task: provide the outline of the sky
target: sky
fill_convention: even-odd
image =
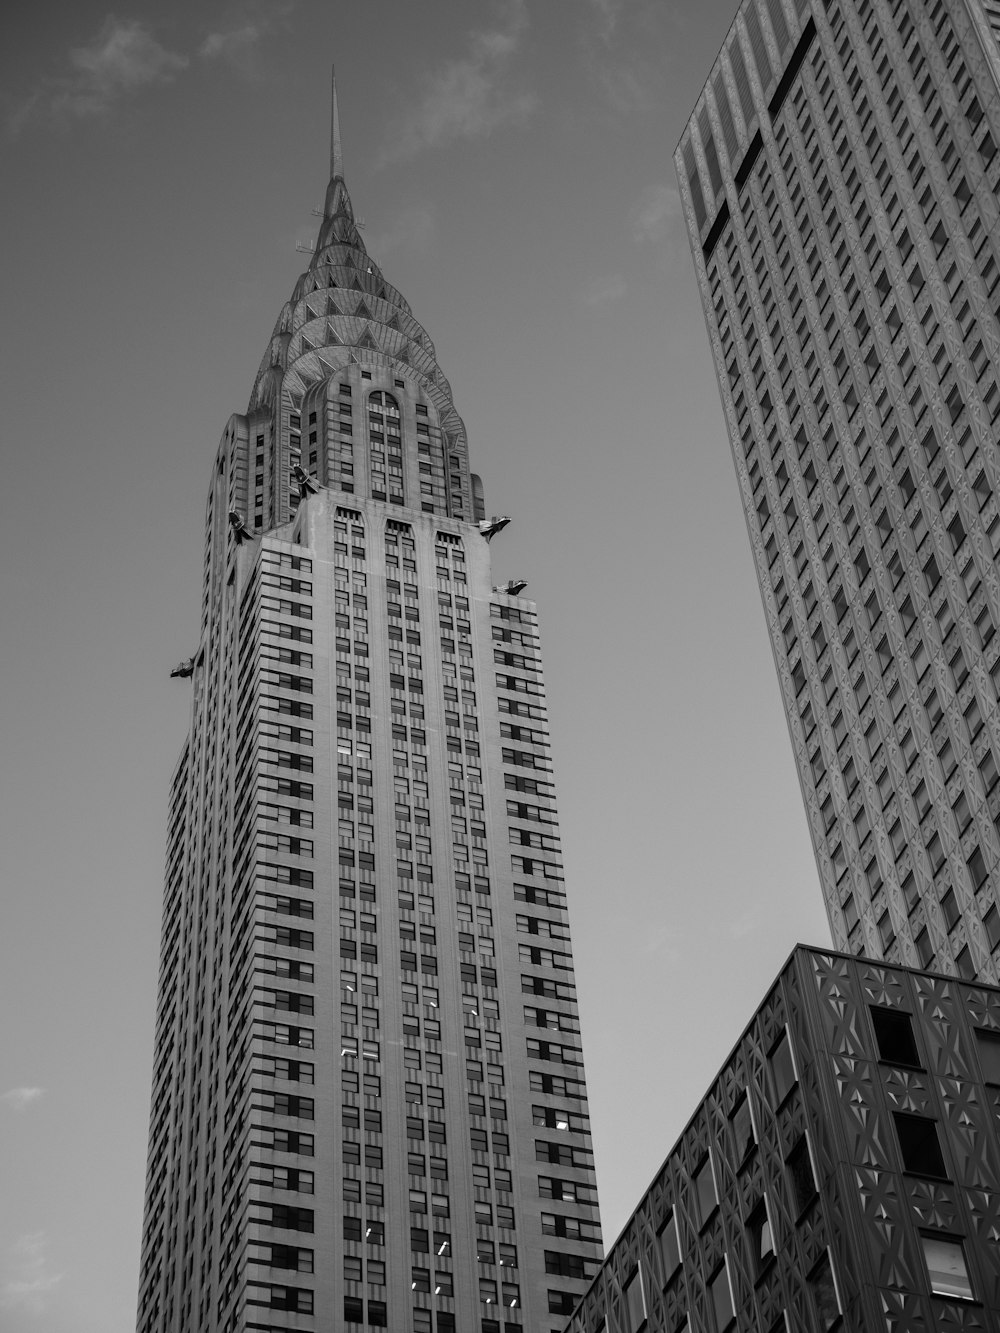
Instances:
[[[618,1233],[796,941],[830,942],[676,190],[672,151],[736,9],[735,0],[331,0],[175,0],[170,4],[9,0],[0,66],[2,484],[0,500],[0,1318],[2,1333],[123,1333],[134,1328],[168,781],[188,723],[189,688],[168,672],[196,648],[204,504],[213,454],[229,413],[243,410],[273,323],[306,262],[327,180],[329,62],[336,61],[346,177],[369,249],[436,343],[492,512],[514,518],[492,547],[496,582],[522,576],[539,607],[605,1239]]]

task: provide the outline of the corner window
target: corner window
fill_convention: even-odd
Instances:
[[[958,1238],[926,1233],[921,1235],[921,1243],[931,1288],[934,1294],[963,1299],[973,1299],[973,1292],[964,1255],[963,1242]]]

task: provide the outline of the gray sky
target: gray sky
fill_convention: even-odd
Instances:
[[[306,260],[294,243],[311,238],[326,182],[328,62],[337,61],[346,176],[370,248],[436,342],[492,511],[515,519],[493,546],[497,581],[523,575],[540,607],[605,1236],[615,1236],[795,941],[829,941],[673,178],[672,149],[735,10],[735,0],[482,0],[125,4],[113,16],[90,0],[14,1],[1,63],[3,482],[0,492],[0,822],[0,1325],[6,1333],[125,1333],[134,1326],[168,777],[187,726],[188,688],[167,673],[196,646],[204,501],[212,456],[227,415],[243,409],[273,322]]]

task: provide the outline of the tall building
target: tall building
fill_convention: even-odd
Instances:
[[[478,479],[469,473],[465,430],[427,334],[364,248],[343,177],[335,96],[331,177],[315,253],[276,322],[244,413],[229,418],[213,465],[207,505],[200,637],[194,657],[177,669],[193,683],[191,729],[172,780],[138,1322],[140,1333],[389,1327],[399,1333],[545,1333],[560,1328],[595,1271],[602,1250],[535,611],[517,583],[492,587],[488,541],[507,521],[485,519]]]
[[[1000,989],[798,946],[615,1243],[565,1333],[720,1333],[737,1329],[763,1333],[871,1333],[987,1329],[1000,1326],[1000,1269],[996,1241],[1000,1220],[1000,1167],[994,1107],[1000,1092]]]
[[[998,451],[1000,347],[1000,4],[978,0],[744,0],[675,153],[683,202],[757,572],[834,942],[851,951],[995,982],[1000,931],[1000,711]]]

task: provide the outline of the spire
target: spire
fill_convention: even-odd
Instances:
[[[335,69],[331,66],[330,166],[330,176],[325,198],[323,219],[310,268],[314,267],[320,262],[323,250],[331,244],[348,244],[366,253],[364,245],[356,226],[352,205],[344,178]]]
[[[335,67],[331,65],[331,125],[330,148],[330,178],[343,177],[343,161],[342,156],[336,83]]]

